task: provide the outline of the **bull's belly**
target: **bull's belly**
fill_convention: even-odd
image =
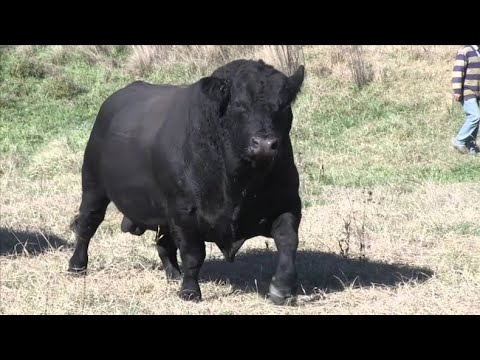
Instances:
[[[165,212],[162,199],[162,191],[155,182],[146,152],[138,144],[128,137],[123,137],[113,132],[102,146],[102,156],[98,166],[99,180],[109,198],[121,213],[139,225],[144,225],[154,227],[165,223]]]
[[[156,192],[144,187],[120,186],[117,185],[106,190],[110,199],[121,213],[132,220],[134,223],[144,225],[148,227],[155,228],[159,225],[164,227],[166,224],[165,210],[159,197]]]

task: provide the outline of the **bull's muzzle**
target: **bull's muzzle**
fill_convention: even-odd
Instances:
[[[253,136],[250,140],[249,150],[252,157],[257,160],[268,160],[273,158],[277,155],[279,144],[279,140],[275,137],[267,137]]]

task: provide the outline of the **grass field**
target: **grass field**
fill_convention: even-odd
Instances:
[[[480,158],[456,154],[450,144],[463,121],[461,105],[452,102],[450,83],[451,69],[457,46],[308,46],[300,47],[226,46],[23,46],[0,49],[0,314],[480,314]],[[299,53],[306,68],[306,81],[295,106],[292,136],[297,165],[300,171],[304,218],[301,225],[298,266],[301,289],[297,307],[276,307],[264,298],[274,269],[276,249],[272,239],[259,237],[246,242],[233,264],[225,262],[217,249],[207,245],[207,258],[201,274],[203,301],[197,304],[181,301],[177,295],[179,283],[167,283],[150,232],[139,237],[119,232],[121,216],[112,204],[90,245],[89,275],[76,278],[65,271],[75,243],[68,226],[80,203],[80,168],[84,147],[100,104],[115,90],[136,79],[177,84],[195,81],[226,61],[241,57],[261,58],[289,73]]]

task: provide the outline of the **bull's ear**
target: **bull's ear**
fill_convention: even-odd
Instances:
[[[285,89],[285,104],[290,104],[295,101],[296,98],[302,86],[304,79],[304,66],[300,65],[293,75],[291,75],[288,79],[288,85]]]
[[[304,79],[304,74],[305,70],[304,69],[304,65],[300,65],[293,75],[290,76],[289,79],[291,86],[292,86],[295,93],[299,91],[303,83]]]
[[[221,103],[225,102],[229,98],[230,92],[230,86],[231,84],[229,80],[217,78],[218,77],[205,77],[200,80],[200,84],[201,90],[208,98],[214,101]]]

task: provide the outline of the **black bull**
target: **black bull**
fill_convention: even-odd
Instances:
[[[299,179],[289,135],[293,118],[291,107],[304,81],[304,67],[300,66],[292,76],[288,77],[262,61],[236,60],[217,69],[212,75],[187,86],[157,85],[136,81],[112,94],[101,106],[85,150],[82,171],[82,198],[78,214],[70,225],[76,236],[76,247],[69,263],[69,271],[82,272],[87,268],[89,243],[104,218],[107,206],[112,201],[124,217],[121,230],[139,235],[148,230],[158,231],[157,240],[158,253],[169,279],[179,279],[182,275],[177,260],[177,248],[180,252],[183,274],[180,297],[186,300],[200,300],[199,273],[205,258],[205,241],[215,242],[228,261],[232,261],[245,240],[257,236],[273,237],[278,251],[278,264],[269,289],[269,295],[274,304],[284,304],[295,298],[297,287],[296,254],[298,245],[298,230],[301,219],[301,201],[299,195]]]

